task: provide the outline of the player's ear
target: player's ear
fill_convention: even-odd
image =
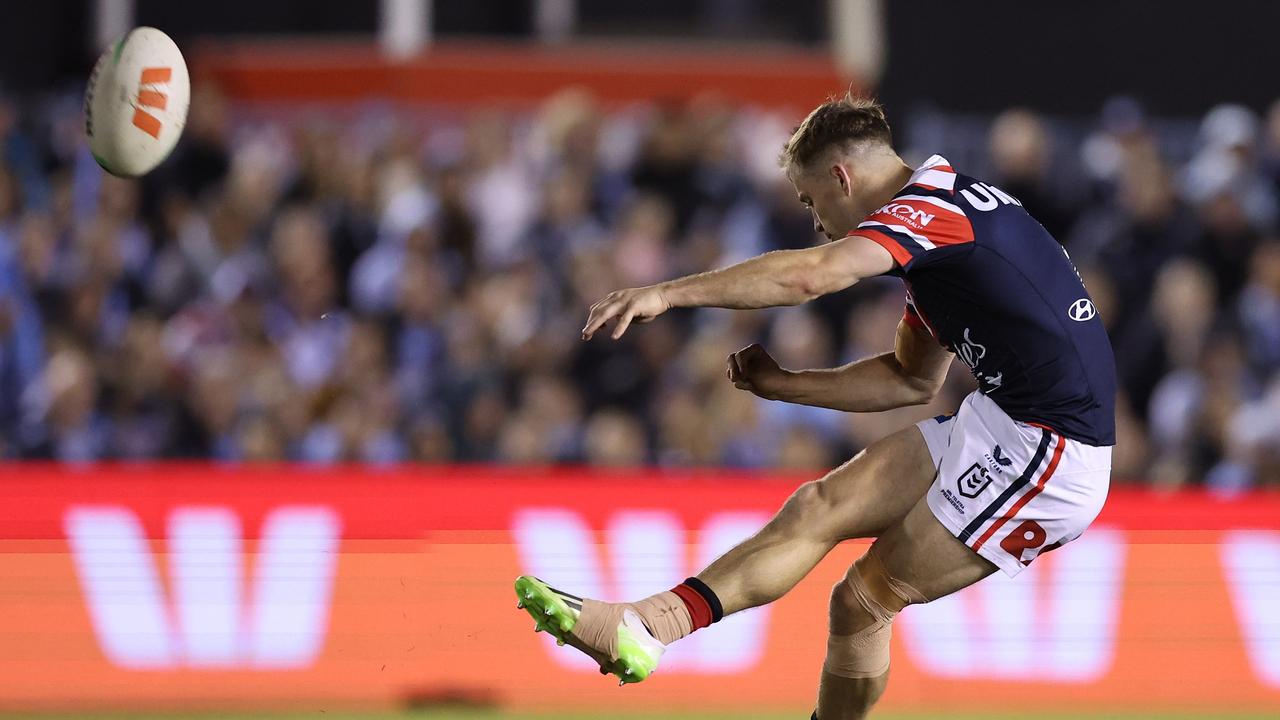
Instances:
[[[842,164],[836,163],[831,166],[830,172],[840,185],[842,193],[849,197],[852,193],[852,179],[846,168]]]

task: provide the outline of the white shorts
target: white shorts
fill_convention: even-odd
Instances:
[[[1102,510],[1109,487],[1112,448],[1087,445],[1063,436],[1047,428],[1013,420],[988,397],[976,391],[966,398],[955,416],[941,416],[918,423],[938,472],[926,497],[932,512],[958,539],[1013,577],[1041,554],[1078,538]]]

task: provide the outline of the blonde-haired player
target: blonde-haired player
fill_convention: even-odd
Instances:
[[[848,96],[822,103],[800,124],[781,154],[784,171],[829,243],[812,248],[768,253],[728,268],[610,294],[591,307],[583,339],[612,324],[612,338],[675,307],[758,308],[799,304],[885,273],[904,280],[907,301],[893,351],[833,369],[782,370],[758,344],[729,355],[727,373],[734,385],[768,399],[863,413],[929,402],[939,390],[952,359],[958,356],[980,383],[956,412],[906,428],[872,445],[824,477],[799,487],[767,526],[676,588],[630,603],[605,603],[577,597],[526,575],[515,582],[520,604],[556,637],[587,653],[625,682],[643,681],[656,667],[664,647],[728,614],[774,601],[793,587],[839,542],[853,538],[877,538],[830,594],[828,648],[821,672],[815,718],[834,720],[864,717],[887,686],[891,624],[903,608],[951,594],[1001,569],[1013,576],[1038,556],[1079,536],[1098,514],[1107,495],[1114,430],[1115,369],[1108,338],[1079,276],[1061,246],[1007,192],[957,171],[939,155],[912,169],[895,153],[882,107],[872,101]]]

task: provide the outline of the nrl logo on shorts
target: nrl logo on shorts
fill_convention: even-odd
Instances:
[[[957,480],[958,489],[961,495],[971,499],[976,498],[992,483],[992,478],[985,467],[976,461]]]

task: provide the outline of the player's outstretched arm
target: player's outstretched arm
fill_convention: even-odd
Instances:
[[[735,386],[767,399],[854,412],[874,412],[930,402],[943,384],[952,355],[938,344],[926,330],[901,322],[898,327],[895,350],[837,368],[791,371],[781,369],[760,345],[752,345],[730,356],[728,360],[728,376]]]
[[[592,306],[582,334],[586,340],[609,321],[617,321],[611,337],[620,338],[632,322],[646,322],[673,307],[717,307],[744,309],[795,305],[849,287],[861,279],[889,272],[894,262],[888,251],[866,238],[852,236],[824,245],[805,249],[770,252],[729,267],[641,288],[614,291]]]

